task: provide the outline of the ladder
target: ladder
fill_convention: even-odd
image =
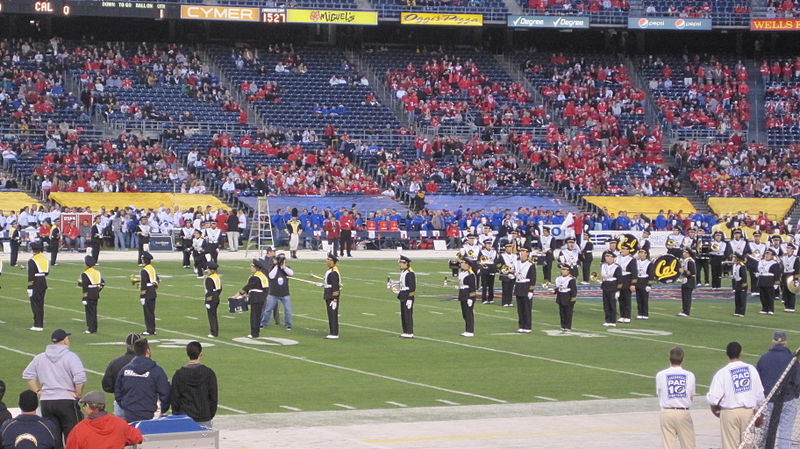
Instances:
[[[248,256],[250,251],[256,251],[260,256],[267,246],[274,245],[273,231],[271,225],[271,217],[268,200],[266,196],[262,196],[257,199],[257,205],[256,210],[251,220],[250,227],[250,232],[246,249],[245,256]]]

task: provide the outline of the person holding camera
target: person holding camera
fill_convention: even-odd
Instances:
[[[294,275],[294,271],[290,267],[286,265],[286,257],[284,253],[280,252],[275,256],[273,264],[267,273],[269,280],[269,287],[266,305],[261,320],[261,328],[267,328],[274,311],[277,308],[279,300],[283,305],[284,311],[284,325],[287,330],[291,330],[292,326],[292,309],[291,298],[289,288],[289,277]]]

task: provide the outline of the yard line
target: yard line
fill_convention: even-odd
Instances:
[[[428,311],[432,314],[439,315],[445,315],[441,312],[433,311]]]
[[[0,349],[4,349],[8,351],[32,357],[36,357],[36,354],[29,353],[27,352],[12,348],[6,346],[0,345]],[[105,374],[103,373],[89,369],[84,366],[84,370],[87,372],[98,375],[102,376]]]
[[[349,410],[356,410],[356,408],[345,404],[336,403],[332,404],[332,405]]]
[[[631,396],[632,395],[643,397],[652,397],[654,396],[650,394],[646,394],[635,392],[630,392]]]
[[[294,407],[282,405],[281,404],[280,408],[286,409],[291,411],[298,412],[302,411],[301,409]]]
[[[73,318],[70,320],[80,322],[84,322],[84,320],[79,318]]]
[[[603,396],[596,395],[590,394],[582,394],[582,396],[591,398],[600,399],[608,399],[607,397]]]
[[[757,325],[749,324],[744,323],[740,321],[730,321],[718,320],[699,318],[694,316],[690,316],[685,318],[685,319],[702,321],[714,323],[731,325],[737,327],[747,327],[757,329],[761,329],[773,331],[775,327]],[[661,313],[655,312],[652,314],[670,317],[674,317],[674,314],[666,313]],[[800,334],[800,331],[788,329],[784,332]]]
[[[387,404],[394,405],[398,407],[404,408],[408,405],[397,402],[391,401],[386,401]]]
[[[185,316],[183,317],[189,319],[194,320],[198,320],[199,318],[191,316]]]
[[[289,359],[291,360],[300,361],[326,367],[377,378],[385,380],[447,393],[475,398],[497,403],[507,403],[507,401],[500,399],[468,392],[461,391],[457,390],[424,383],[349,367],[279,352],[226,341],[220,339],[215,341],[216,344],[221,344]],[[163,328],[159,328],[159,332],[168,333],[185,336],[194,339],[206,339],[204,337],[184,332]],[[68,308],[45,304],[46,307],[56,310],[66,311],[83,314],[85,312]],[[113,317],[109,317],[98,315],[99,318],[107,319],[134,325],[138,323]],[[0,298],[6,299],[17,302],[27,303],[29,301],[2,295]]]
[[[364,312],[360,313],[363,315],[370,316],[376,316],[376,314],[372,313]]]
[[[557,402],[558,400],[553,398],[542,396],[534,396],[534,398],[540,399],[546,401],[550,401]]]
[[[247,414],[248,412],[229,407],[219,404],[217,404],[218,407],[222,409],[234,412],[240,414]]]
[[[435,401],[443,403],[447,405],[454,405],[452,406],[462,405],[459,403],[447,400],[442,399],[438,399]]]
[[[222,315],[222,318],[231,319],[237,319],[234,317],[226,315]]]
[[[0,319],[0,324],[6,324],[6,322],[1,320]]]

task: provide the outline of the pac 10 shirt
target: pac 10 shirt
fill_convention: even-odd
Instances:
[[[659,372],[656,376],[656,390],[659,400],[661,408],[690,408],[696,393],[695,388],[695,377],[693,373],[678,366],[673,366]]]

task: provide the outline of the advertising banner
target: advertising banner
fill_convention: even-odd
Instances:
[[[404,25],[425,25],[448,26],[483,26],[483,14],[460,14],[401,12],[400,19],[400,23]]]
[[[751,19],[750,29],[753,31],[796,31],[800,30],[800,19]]]
[[[590,22],[589,17],[571,16],[522,16],[512,15],[507,17],[507,26],[518,28],[548,28],[571,29],[584,29],[589,28]]]
[[[287,23],[294,23],[334,24],[349,25],[378,25],[378,13],[375,11],[362,11],[306,9],[287,9]]]
[[[696,19],[684,18],[662,17],[649,18],[645,17],[628,17],[628,29],[635,29],[660,30],[712,30],[712,19]]]
[[[244,22],[260,22],[260,8],[237,7],[209,6],[197,5],[181,5],[180,19],[203,20],[225,21]]]

